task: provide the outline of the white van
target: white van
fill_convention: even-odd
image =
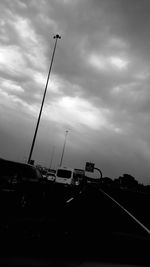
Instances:
[[[74,174],[74,170],[70,168],[66,167],[59,167],[58,169],[57,167],[56,174],[55,183],[58,183],[68,185],[73,185]]]

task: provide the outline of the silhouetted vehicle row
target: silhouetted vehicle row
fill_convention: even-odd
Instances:
[[[36,167],[32,165],[3,159],[0,159],[0,188],[1,208],[4,210],[8,210],[12,209],[16,209],[16,207],[25,207],[30,208],[35,210],[47,208],[49,204],[52,208],[52,202],[55,207],[56,203],[63,202],[68,198],[78,193],[82,185],[83,175],[80,175],[72,169],[66,168],[59,168],[54,172],[47,172],[45,179],[40,170]],[[55,199],[55,201],[52,200]]]
[[[11,161],[10,160],[0,159],[0,185],[1,189],[3,187],[12,188],[12,185],[24,184],[27,183],[38,183],[44,181],[50,181],[66,185],[78,185],[83,182],[84,176],[84,171],[82,170],[77,169],[73,169],[66,167],[58,167],[56,171],[57,172],[48,171],[43,174],[38,168],[34,166],[29,164]]]

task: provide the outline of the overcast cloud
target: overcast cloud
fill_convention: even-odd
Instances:
[[[54,168],[59,164],[66,130],[69,130],[64,157],[64,165],[79,168],[84,168],[86,161],[94,162],[96,167],[101,168],[103,175],[113,178],[117,178],[125,172],[135,176],[138,181],[146,184],[150,183],[150,60],[150,0],[60,0],[0,0],[0,135],[1,157],[14,160],[25,161],[28,157],[45,86],[54,44],[53,36],[58,33],[62,37],[58,41],[43,112],[32,158],[37,162],[49,167],[52,154],[54,154],[53,163]]]

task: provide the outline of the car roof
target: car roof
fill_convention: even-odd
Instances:
[[[65,167],[59,167],[58,166],[57,171],[60,170],[75,171],[74,170],[73,168]]]
[[[0,165],[1,163],[4,164],[9,164],[14,165],[18,166],[16,165],[21,166],[29,166],[27,167],[32,168],[36,169],[37,168],[33,165],[25,163],[15,161],[3,159],[4,158],[0,158]]]

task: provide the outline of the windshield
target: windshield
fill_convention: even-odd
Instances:
[[[54,176],[55,178],[55,174],[53,173],[47,173],[48,176]]]
[[[60,169],[57,171],[57,177],[66,178],[71,178],[72,172],[70,170],[66,170]]]

